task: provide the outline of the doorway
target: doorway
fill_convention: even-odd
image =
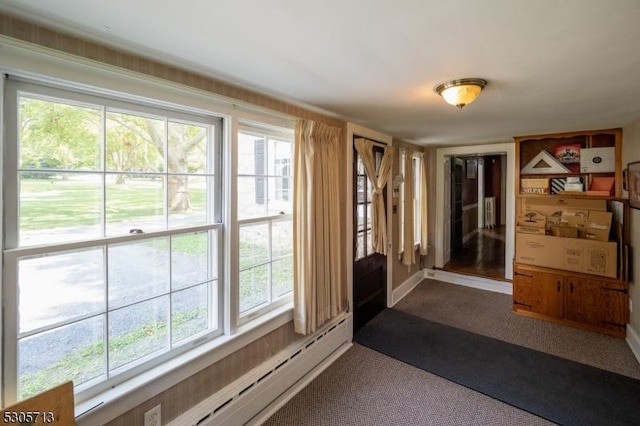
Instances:
[[[504,170],[506,159],[504,154],[451,157],[451,252],[449,260],[444,265],[442,270],[494,279],[504,280],[505,272],[505,227],[503,222],[505,197]]]
[[[442,270],[489,279],[507,281],[512,280],[513,234],[514,198],[508,195],[513,193],[513,165],[514,153],[513,144],[497,144],[493,145],[444,148],[438,150],[436,168],[436,203],[444,207],[436,209],[436,240],[435,267]],[[489,199],[493,199],[493,222],[487,221],[485,203]],[[462,215],[462,231],[456,230],[454,224]],[[460,198],[462,206],[456,206]],[[460,232],[463,239],[460,245]]]
[[[354,333],[379,313],[387,307],[387,256],[374,252],[372,241],[372,198],[373,186],[366,174],[363,162],[354,147],[353,154],[353,221],[354,225],[353,234],[353,295],[354,317]],[[376,173],[378,172],[384,153],[384,148],[379,145],[374,145],[373,152]],[[385,186],[383,193],[386,212],[387,199]]]

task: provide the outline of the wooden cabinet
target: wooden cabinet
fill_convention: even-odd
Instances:
[[[628,302],[628,283],[580,274],[530,266],[515,265],[513,287],[513,310],[517,313],[619,336],[625,336],[625,326],[629,319]]]
[[[622,133],[621,129],[607,129],[605,130],[585,131],[543,135],[535,135],[515,137],[516,151],[515,195],[528,195],[522,185],[522,179],[563,179],[569,177],[579,177],[584,186],[585,191],[589,189],[594,179],[598,177],[612,178],[614,182],[614,191],[609,197],[622,197],[622,183],[621,150]],[[610,148],[613,152],[613,167],[607,171],[582,171],[579,163],[564,165],[572,170],[568,173],[560,172],[550,167],[548,172],[539,172],[544,171],[543,167],[535,172],[520,171],[537,158],[543,152],[554,158],[556,153],[564,147],[577,146],[581,149]],[[563,192],[562,196],[589,196],[584,192]],[[553,166],[550,162],[542,158],[540,164]],[[548,191],[551,196],[554,190],[550,186]]]
[[[514,310],[524,311],[555,318],[562,318],[563,314],[563,300],[562,296],[564,275],[543,270],[538,270],[516,265],[514,269],[513,304]]]
[[[521,234],[516,233],[516,258],[525,263],[514,263],[513,295],[513,311],[520,314],[624,337],[626,324],[629,320],[628,269],[626,255],[626,246],[629,242],[628,206],[622,198],[622,178],[621,153],[622,129],[601,130],[571,132],[555,134],[514,137],[516,145],[515,193],[516,201],[516,218],[522,216],[528,204],[535,205],[541,204],[540,199],[557,200],[567,205],[581,203],[575,199],[606,200],[609,210],[614,212],[614,221],[610,235],[617,243],[617,265],[614,278],[590,274],[559,269],[558,262],[544,266],[531,262],[525,249],[518,250]],[[598,164],[585,165],[569,164],[561,154],[565,148],[579,149],[581,154],[605,153],[606,167],[600,168]],[[568,177],[578,178],[584,186],[584,192],[570,192],[559,190],[559,182],[569,182]],[[594,182],[600,183],[604,181],[613,182],[612,192],[604,194],[587,191]],[[549,186],[545,188],[544,182],[549,181]],[[613,263],[615,268],[616,260],[613,256]]]

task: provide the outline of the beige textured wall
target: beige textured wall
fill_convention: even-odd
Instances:
[[[640,336],[640,210],[630,209],[631,238],[632,272],[633,276],[630,286],[630,297],[633,302],[633,310],[630,315],[630,326],[633,332],[636,336]],[[623,128],[622,156],[623,160],[622,168],[626,168],[629,162],[640,161],[640,118],[629,125]]]
[[[276,99],[207,77],[145,58],[136,56],[44,28],[40,26],[0,14],[0,34],[8,37],[87,59],[206,91],[296,117],[309,119],[342,128],[343,140],[346,133],[346,125],[344,121],[280,101]],[[147,401],[109,423],[108,426],[143,426],[143,412],[161,402],[163,422],[170,421],[210,395],[235,380],[245,373],[301,338],[293,332],[293,325],[290,323],[276,330]],[[342,204],[346,204],[346,188],[337,188]],[[341,157],[341,178],[345,182],[346,159]],[[341,222],[341,235],[346,235],[347,218],[343,216]],[[342,276],[346,283],[346,266],[342,265]]]

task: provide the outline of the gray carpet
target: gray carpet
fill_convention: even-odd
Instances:
[[[362,346],[356,344],[352,348],[286,404],[266,422],[266,426],[282,426],[434,425],[551,425],[548,421]],[[425,280],[393,308],[437,322],[566,358],[635,378],[640,378],[640,367],[624,340],[586,331],[518,316],[511,313],[511,296],[430,280]]]
[[[640,425],[640,380],[635,379],[534,350],[420,318],[394,309],[386,309],[355,334],[354,340],[360,344],[422,369],[549,420],[564,425],[598,426],[603,425]]]

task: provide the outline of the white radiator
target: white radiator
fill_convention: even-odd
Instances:
[[[213,395],[198,404],[182,415],[170,422],[167,426],[188,426],[259,425],[267,419],[279,408],[351,346],[350,335],[352,324],[351,315],[337,323],[326,327],[296,347],[281,352]]]

